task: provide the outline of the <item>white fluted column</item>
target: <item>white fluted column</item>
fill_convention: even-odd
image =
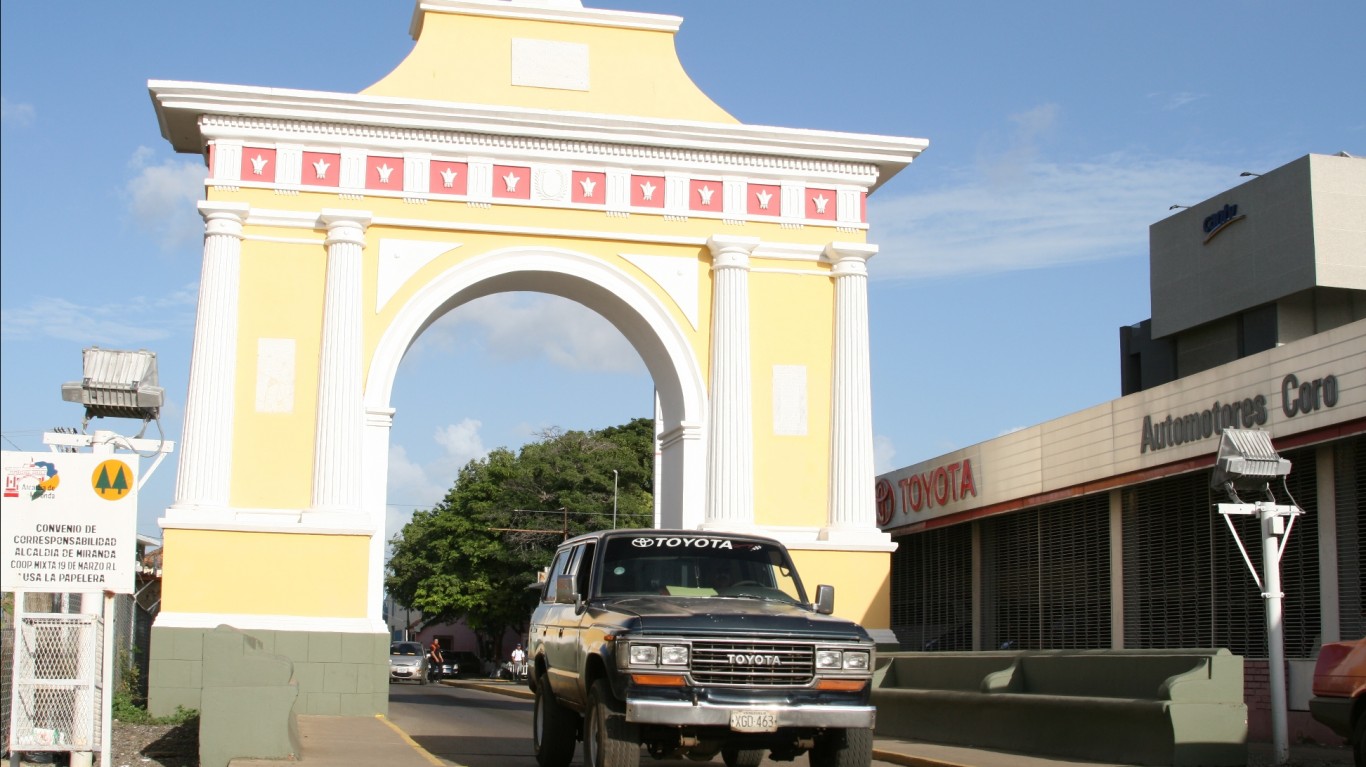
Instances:
[[[250,209],[247,204],[200,201],[197,206],[205,221],[205,238],[188,389],[184,415],[173,510],[228,507],[230,494],[232,435],[233,430],[241,250],[244,222]]]
[[[877,246],[867,244],[833,243],[826,248],[826,254],[833,264],[832,273],[835,283],[834,353],[831,394],[832,400],[830,488],[827,522],[819,537],[824,540],[855,541],[886,538],[876,528],[871,393],[871,377],[867,285],[867,260],[877,253]]]
[[[323,210],[320,218],[327,230],[327,262],[321,349],[320,353],[313,493],[313,510],[327,512],[354,512],[361,508],[361,478],[365,416],[363,393],[362,254],[365,244],[365,231],[371,220],[370,214],[356,211]]]
[[[713,256],[712,338],[710,364],[709,437],[707,485],[708,491],[703,528],[710,529],[753,527],[753,430],[748,273],[750,255],[760,242],[757,238],[714,236],[707,242]]]

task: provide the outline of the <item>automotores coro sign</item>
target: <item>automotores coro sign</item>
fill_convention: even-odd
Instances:
[[[3,496],[0,500],[0,564],[0,589],[11,591],[133,593],[136,573],[137,456],[124,454],[2,452],[0,472],[3,476]]]
[[[876,484],[877,521],[880,528],[888,529],[959,511],[978,497],[978,466],[971,455],[952,460],[942,459],[913,466],[878,478]]]

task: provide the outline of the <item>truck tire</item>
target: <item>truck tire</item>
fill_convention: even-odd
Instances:
[[[640,758],[640,746],[637,726],[626,721],[624,708],[615,698],[607,681],[599,678],[593,685],[590,691],[584,725],[584,767],[638,767]]]
[[[536,687],[533,711],[533,749],[539,767],[567,767],[572,760],[576,745],[576,723],[573,713],[561,706],[550,691],[548,683],[543,680]]]
[[[725,746],[721,751],[725,767],[759,767],[767,752],[763,749],[741,749],[737,747]]]
[[[872,730],[864,728],[851,728],[843,730],[831,730],[817,739],[809,755],[810,767],[867,767],[871,764],[873,737]]]

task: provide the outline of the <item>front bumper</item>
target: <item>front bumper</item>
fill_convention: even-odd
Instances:
[[[1313,718],[1328,727],[1339,736],[1350,738],[1352,726],[1351,715],[1355,699],[1344,697],[1329,697],[1315,696],[1309,700],[1309,708]]]
[[[634,723],[680,726],[714,726],[729,727],[732,712],[760,710],[775,711],[779,728],[874,728],[876,709],[872,706],[838,705],[766,705],[762,703],[740,704],[662,700],[627,699],[626,706],[626,720]]]

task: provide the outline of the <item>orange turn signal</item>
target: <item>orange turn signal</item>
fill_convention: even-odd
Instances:
[[[856,692],[863,690],[867,684],[867,680],[861,679],[820,679],[817,684],[817,689],[829,691]]]
[[[639,674],[632,674],[632,681],[636,684],[642,686],[667,687],[681,687],[686,686],[685,678],[681,675]]]

